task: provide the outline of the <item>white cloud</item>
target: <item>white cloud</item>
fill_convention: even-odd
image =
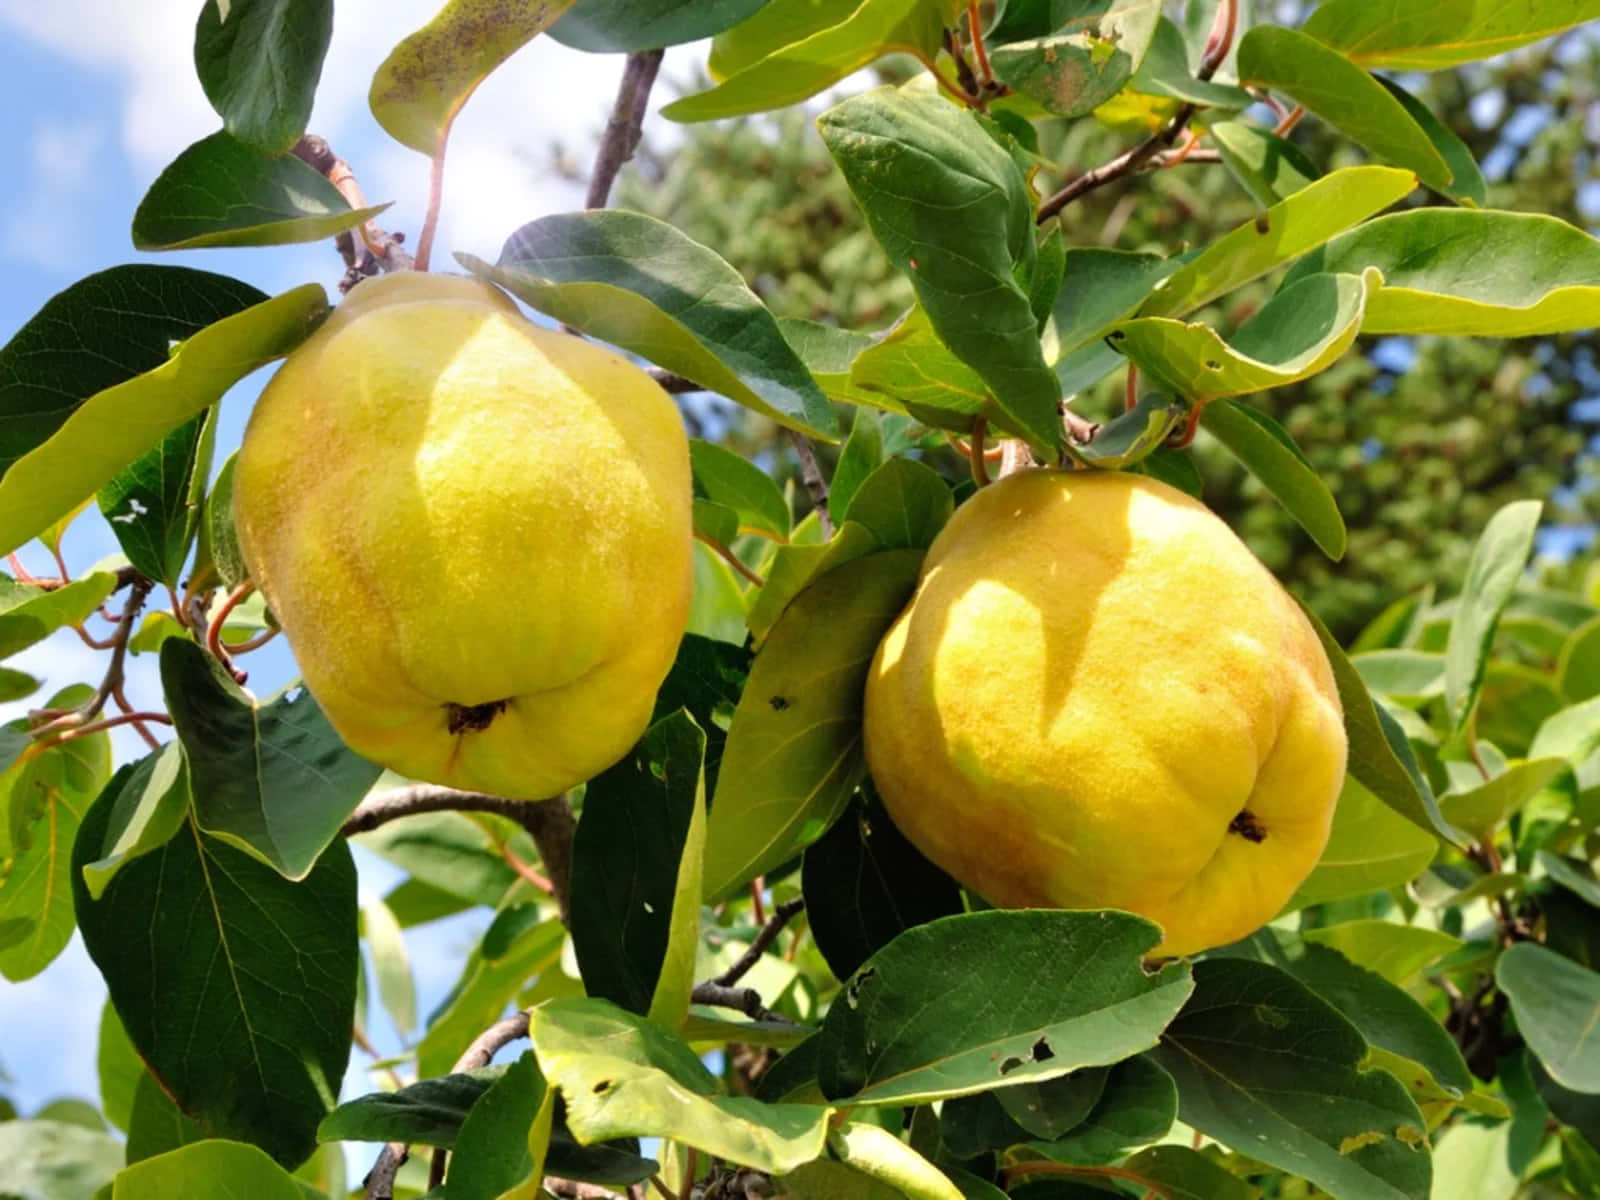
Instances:
[[[73,245],[87,218],[98,160],[107,139],[106,127],[97,121],[62,121],[46,119],[35,127],[23,157],[22,170],[29,182],[27,193],[7,214],[0,237],[0,253],[49,269],[58,268],[64,249]]]
[[[465,107],[451,136],[440,247],[494,256],[505,234],[533,217],[581,204],[581,193],[547,169],[548,149],[555,142],[586,151],[604,123],[622,67],[621,55],[585,55],[538,37],[484,82]],[[187,145],[214,130],[219,123],[197,81],[192,63],[194,0],[150,0],[137,4],[108,4],[103,0],[0,0],[0,24],[89,70],[123,81],[117,142],[131,162],[136,180],[147,181]],[[371,201],[396,200],[385,223],[416,235],[426,200],[427,159],[384,138],[366,106],[372,76],[395,43],[436,15],[439,0],[340,0],[311,123],[351,163]],[[7,228],[6,248],[37,255],[63,241],[43,231],[69,225],[60,201],[71,196],[62,172],[82,161],[79,153],[66,163],[37,161],[22,214]],[[35,131],[36,146],[59,138],[60,131],[43,122]]]

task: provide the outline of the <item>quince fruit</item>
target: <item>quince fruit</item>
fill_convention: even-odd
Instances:
[[[234,510],[240,545],[252,576],[286,635],[311,693],[349,747],[407,777],[519,799],[551,796],[591,777],[620,758],[643,731],[687,623],[692,567],[691,480],[686,433],[672,400],[646,373],[605,348],[529,322],[500,290],[474,279],[407,272],[364,281],[285,363],[263,391],[248,424],[236,467]]]
[[[1346,766],[1346,737],[1331,667],[1314,630],[1294,601],[1226,525],[1197,500],[1149,478],[1120,472],[1031,470],[1008,477],[981,491],[958,510],[927,554],[917,591],[876,652],[865,696],[865,751],[872,777],[896,825],[927,857],[993,904],[1010,907],[1117,908],[1144,915],[1165,929],[1155,955],[1184,955],[1241,938],[1276,916],[1324,850]]]

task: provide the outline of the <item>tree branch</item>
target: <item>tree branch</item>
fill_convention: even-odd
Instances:
[[[409,270],[414,268],[413,258],[402,248],[403,234],[385,232],[372,220],[359,227],[359,239],[346,230],[335,237],[335,242],[348,270],[338,286],[340,292],[345,293],[363,278],[385,271]],[[291,153],[324,175],[356,210],[368,206],[352,168],[334,153],[325,138],[307,133],[291,148]]]
[[[662,48],[633,53],[628,56],[613,108],[597,153],[586,197],[586,209],[598,209],[606,206],[615,179],[621,168],[633,155],[639,143],[650,92],[659,70],[664,53]]]
[[[818,513],[821,530],[826,538],[832,538],[833,526],[828,506],[829,493],[827,484],[823,478],[815,451],[808,439],[786,426],[784,432],[796,452],[800,464],[802,481]]]
[[[786,925],[806,907],[804,897],[796,897],[775,907],[771,917],[757,934],[743,955],[725,971],[713,980],[716,985],[727,988],[737,983],[756,963]]]
[[[348,837],[372,830],[402,817],[438,811],[487,812],[511,818],[528,831],[538,850],[546,873],[552,885],[561,921],[567,921],[572,857],[572,841],[577,825],[565,795],[534,801],[518,800],[481,793],[466,792],[430,784],[414,784],[373,795],[364,800],[343,824],[340,833]]]

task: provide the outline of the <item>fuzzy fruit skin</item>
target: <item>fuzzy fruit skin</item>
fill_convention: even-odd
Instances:
[[[1119,472],[1023,471],[982,490],[959,509],[928,552],[917,592],[875,653],[865,698],[865,750],[872,777],[895,823],[926,856],[992,903],[1006,907],[1119,908],[1150,917],[1166,930],[1157,955],[1184,955],[1244,937],[1274,917],[1322,855],[1344,775],[1347,746],[1335,682],[1316,634],[1296,604],[1226,525],[1195,499],[1149,478]],[[1229,828],[1243,811],[1259,840]]]
[[[671,398],[644,372],[606,349],[528,322],[502,292],[474,279],[407,272],[363,281],[269,382],[252,414],[236,465],[235,521],[250,572],[289,639],[306,683],[339,734],[351,748],[407,777],[514,798],[546,798],[589,778],[619,759],[642,733],[687,622],[692,564],[691,481],[686,433]],[[452,706],[499,705],[477,715],[484,728],[451,728]]]

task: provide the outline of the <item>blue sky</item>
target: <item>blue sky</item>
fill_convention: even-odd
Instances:
[[[312,280],[332,291],[343,269],[330,244],[141,256],[130,247],[128,224],[144,188],[178,152],[219,125],[194,76],[190,55],[199,0],[0,0],[0,108],[8,118],[11,164],[0,180],[0,342],[7,340],[48,298],[88,272],[143,259],[230,273],[272,293]],[[480,88],[458,121],[452,142],[438,246],[494,259],[505,236],[527,219],[581,206],[581,191],[548,171],[552,141],[586,159],[614,94],[622,58],[581,55],[539,38]],[[311,126],[352,164],[371,202],[396,201],[382,222],[417,239],[428,166],[422,157],[386,139],[366,110],[365,95],[374,69],[397,40],[432,17],[441,0],[337,0],[334,36]],[[0,1067],[11,1079],[0,1086],[24,1114],[61,1095],[97,1097],[94,1035],[105,992],[77,939],[45,973],[19,986],[0,980]],[[442,997],[473,938],[477,917],[427,928],[409,937],[424,1014]],[[48,689],[99,678],[105,661],[68,634],[34,648],[11,664],[45,677]],[[64,548],[75,571],[116,550],[99,518],[87,514],[67,533]],[[235,446],[262,377],[257,376],[235,388],[224,404],[217,461]],[[276,644],[247,660],[253,690],[266,695],[293,677],[292,659]],[[130,692],[135,704],[160,706],[150,661],[136,658],[130,665]],[[359,854],[364,897],[386,891],[396,874],[378,859]],[[696,51],[679,49],[667,59],[667,76],[688,76]],[[372,1015],[381,1048],[395,1044],[375,1002]],[[117,738],[119,758],[143,753],[143,746],[130,734]],[[345,1090],[367,1091],[359,1053]],[[32,570],[49,571],[41,551],[23,556]],[[18,706],[0,706],[0,720],[15,716]],[[435,268],[449,268],[446,254],[436,254]]]

